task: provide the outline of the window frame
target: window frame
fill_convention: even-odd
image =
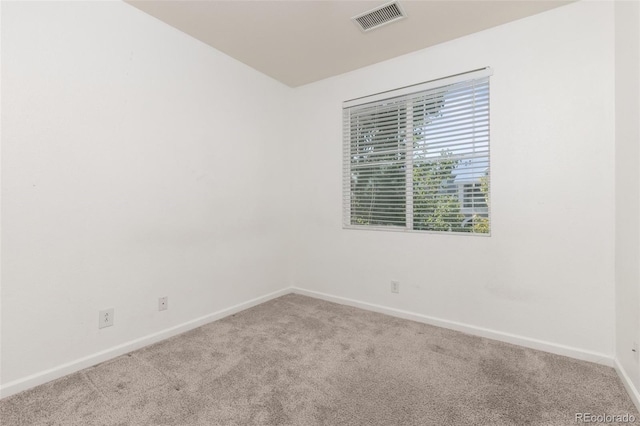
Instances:
[[[487,67],[392,90],[381,92],[373,95],[357,98],[343,102],[343,229],[429,233],[444,235],[491,236],[491,227],[490,190],[491,181],[490,166],[490,94],[489,77],[494,74],[491,68]],[[351,212],[352,201],[351,192],[352,163],[351,116],[350,112],[352,108],[389,101],[398,98],[469,81],[487,79],[488,94],[487,107],[487,154],[486,154],[488,185],[486,193],[486,216],[480,216],[488,218],[488,232],[475,232],[415,229],[414,216],[414,184],[413,169],[415,158],[412,144],[405,143],[405,178],[404,193],[405,225],[353,224]],[[407,102],[405,115],[407,124],[404,135],[404,139],[413,138],[413,133],[411,103]],[[480,184],[474,182],[460,182],[462,190],[458,189],[459,209],[462,215],[465,193],[464,188],[470,183],[475,186]],[[461,223],[462,227],[476,216],[466,217]]]

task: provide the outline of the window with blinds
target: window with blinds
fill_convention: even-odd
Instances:
[[[483,69],[368,97],[345,102],[343,107],[344,169],[344,227],[351,228],[490,234],[489,192],[489,83],[490,69]]]

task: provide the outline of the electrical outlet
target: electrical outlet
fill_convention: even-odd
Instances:
[[[391,281],[391,292],[394,293],[399,293],[399,287],[400,283],[397,281]]]
[[[158,310],[160,311],[167,310],[168,308],[168,297],[166,296],[164,297],[160,297],[158,300]]]
[[[114,310],[115,309],[112,308],[108,309],[99,311],[99,329],[112,326],[114,325]]]

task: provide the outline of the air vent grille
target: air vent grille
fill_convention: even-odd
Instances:
[[[395,2],[388,3],[359,15],[352,18],[353,21],[357,23],[361,30],[366,32],[379,27],[396,21],[405,18],[406,16],[398,1],[393,1]]]

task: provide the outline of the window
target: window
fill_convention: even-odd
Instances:
[[[344,227],[349,228],[377,229],[488,234],[490,229],[489,196],[489,68],[346,102],[343,106],[344,165]]]

